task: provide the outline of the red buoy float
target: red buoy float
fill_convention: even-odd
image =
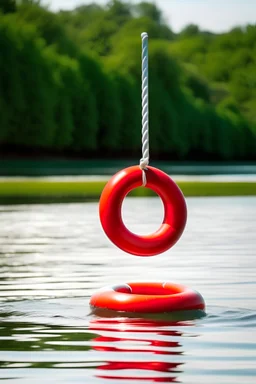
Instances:
[[[105,309],[121,312],[154,313],[173,312],[183,310],[205,310],[205,305],[204,300],[200,294],[196,291],[179,284],[175,284],[168,282],[163,283],[159,282],[133,282],[130,283],[103,288],[93,295],[90,300],[90,305],[92,308]]]
[[[164,207],[164,219],[159,229],[154,233],[147,235],[137,235],[128,230],[123,222],[121,212],[123,200],[128,193],[142,184],[142,169],[138,166],[132,166],[117,172],[108,182],[103,190],[100,200],[99,207],[100,219],[103,229],[110,240],[119,248],[128,253],[139,256],[153,256],[165,252],[170,248],[178,241],[184,230],[187,218],[187,211],[185,199],[181,191],[177,185],[167,174],[160,170],[151,166],[147,166],[146,175],[147,182],[145,187],[153,190],[162,200]]]

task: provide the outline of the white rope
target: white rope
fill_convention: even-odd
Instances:
[[[142,170],[142,181],[144,187],[147,183],[146,174],[147,167],[149,163],[149,139],[148,108],[148,35],[145,31],[141,34],[142,42],[142,157],[140,161],[140,167]]]

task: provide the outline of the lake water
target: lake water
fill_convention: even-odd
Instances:
[[[244,384],[255,383],[256,379],[256,267],[256,197],[236,197],[232,198],[188,198],[188,222],[183,237],[171,250],[159,256],[142,258],[126,254],[112,245],[103,232],[99,223],[97,203],[0,206],[0,383],[105,383],[114,384],[167,382],[171,383]],[[186,314],[129,317],[92,314],[88,304],[90,296],[98,289],[106,285],[128,282],[133,280],[170,281],[186,285],[199,291],[206,301],[206,316],[201,317],[194,313]],[[156,198],[126,198],[124,205],[124,218],[128,227],[138,233],[145,233],[155,230],[161,222],[163,212],[160,201]]]

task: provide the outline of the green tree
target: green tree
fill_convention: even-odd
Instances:
[[[54,46],[58,53],[66,54],[72,57],[76,56],[77,52],[77,48],[67,35],[64,27],[59,20],[58,16],[44,8],[41,7],[38,2],[30,1],[23,1],[21,5],[19,6],[17,15],[20,21],[32,24],[36,27],[39,36],[45,40],[46,44]]]
[[[247,66],[247,70],[245,72],[243,69],[239,69],[233,72],[230,85],[230,89],[235,98],[238,102],[242,102],[252,98],[256,95],[256,73],[254,64],[249,66]]]
[[[198,26],[194,24],[190,24],[188,25],[182,29],[179,35],[180,38],[186,38],[196,36],[200,34],[200,30]]]
[[[125,153],[130,155],[137,154],[141,147],[141,101],[140,92],[138,92],[138,88],[134,80],[130,76],[126,76],[122,75],[117,72],[113,72],[113,78],[116,84],[118,94],[120,99],[121,111],[120,138],[118,149],[122,152],[125,151]]]
[[[142,1],[134,6],[135,10],[139,17],[145,17],[152,20],[153,21],[158,25],[160,25],[164,24],[164,22],[162,12],[156,5],[156,4],[145,1]]]
[[[112,40],[112,51],[116,51],[118,49],[122,49],[128,39],[138,39],[142,32],[147,31],[148,35],[149,35],[150,39],[162,39],[166,38],[166,31],[161,28],[152,20],[146,17],[140,17],[142,18],[137,18],[129,20],[122,28],[120,28],[118,32],[113,35]],[[171,31],[170,34],[171,36]]]
[[[107,4],[107,15],[106,13],[107,18],[114,21],[117,25],[119,27],[121,26],[131,18],[131,9],[130,4],[119,0],[110,0]]]
[[[77,63],[73,60],[67,57],[58,55],[53,48],[47,50],[46,55],[47,60],[51,68],[52,73],[54,77],[55,88],[51,95],[54,97],[54,117],[56,125],[56,128],[53,141],[53,146],[57,151],[68,147],[73,142],[74,120],[72,112],[72,94],[73,84],[77,67]]]
[[[73,147],[77,150],[85,150],[92,152],[98,149],[99,115],[98,117],[97,103],[96,98],[91,85],[87,77],[83,76],[81,66],[81,62],[79,62],[79,72],[76,77],[76,81],[73,80],[71,85],[72,93],[72,108],[74,123],[73,143]]]
[[[0,5],[0,11],[1,11],[5,14],[9,13],[13,13],[16,12],[16,1],[14,0],[1,0]]]
[[[13,143],[27,146],[50,147],[53,141],[55,129],[54,118],[54,103],[51,96],[54,84],[50,69],[44,58],[43,43],[38,40],[33,30],[25,25],[16,24],[16,18],[10,17],[1,20],[1,51],[4,62],[6,76],[1,76],[1,93],[3,94],[9,109],[7,116],[9,116],[8,135],[5,135],[7,143]]]
[[[88,79],[89,86],[91,91],[94,95],[96,102],[96,106],[98,113],[98,122],[97,141],[99,150],[112,151],[118,148],[120,137],[121,107],[115,83],[111,76],[104,72],[100,64],[93,58],[88,55],[82,55],[79,59],[81,69],[81,73],[84,78]]]
[[[137,154],[141,147],[141,31],[149,32],[149,75],[150,143],[151,153],[154,158],[179,159],[220,159],[224,160],[255,159],[256,129],[256,80],[255,76],[256,54],[256,26],[239,27],[218,35],[200,30],[196,25],[188,25],[176,36],[167,24],[161,11],[156,5],[146,1],[134,4],[127,1],[113,0],[102,6],[94,4],[84,5],[69,11],[52,12],[36,0],[16,0],[2,0],[0,7],[0,143],[23,147],[50,148],[59,152],[65,149],[89,155],[108,156]]]
[[[210,88],[206,80],[201,76],[194,71],[189,69],[189,67],[185,67],[184,70],[184,82],[186,87],[189,88],[195,98],[199,98],[207,102],[210,102],[211,94]]]
[[[100,5],[93,3],[90,4],[85,4],[77,7],[73,10],[60,10],[57,15],[62,25],[65,25],[66,29],[74,29],[77,35],[82,30],[88,27],[89,24],[93,23],[99,17],[101,18],[105,11]]]
[[[112,47],[111,43],[111,39],[117,30],[117,25],[114,21],[106,19],[103,15],[103,17],[96,19],[94,23],[90,24],[88,27],[79,34],[79,40],[81,45],[86,49],[96,53],[101,56],[107,56],[110,52]]]

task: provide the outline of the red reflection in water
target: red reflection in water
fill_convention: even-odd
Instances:
[[[97,375],[98,378],[107,379],[126,380],[134,380],[138,381],[142,380],[144,381],[159,382],[164,383],[162,382],[175,383],[181,383],[174,377],[175,378],[169,377],[135,377],[117,376],[111,376]]]
[[[183,326],[191,325],[191,323],[185,322],[173,322],[142,319],[119,318],[115,319],[100,319],[92,320],[90,324],[90,329],[96,331],[100,335],[93,339],[93,349],[102,352],[111,352],[110,358],[96,369],[102,371],[95,376],[105,379],[144,381],[178,383],[177,375],[182,372],[181,367],[184,363],[180,361],[152,361],[153,355],[162,356],[179,356],[182,358],[183,351],[180,350],[182,346],[177,338],[182,337],[182,333],[173,329],[168,329],[168,327]],[[148,360],[140,361],[141,353],[148,354]],[[143,371],[148,371],[155,372],[155,375],[143,375]],[[131,370],[134,372],[126,373],[121,375],[117,372]],[[151,333],[152,337],[146,338],[145,333]],[[120,361],[120,351],[123,355],[124,361]],[[128,342],[132,346],[122,345]],[[128,331],[131,335],[124,336]],[[109,335],[110,331],[114,335]],[[163,336],[167,336],[162,340]]]
[[[171,373],[177,373],[176,368],[183,364],[180,363],[156,362],[107,362],[106,364],[99,367],[98,368],[102,370],[110,371],[129,370],[142,370],[158,372]],[[139,376],[115,375],[105,374],[101,374],[96,376],[100,378],[124,380],[145,380],[155,382],[178,382],[176,377],[168,376],[170,377]]]
[[[180,344],[176,341],[165,341],[144,339],[124,338],[111,337],[103,336],[99,336],[94,339],[94,342],[101,343],[99,342],[108,343],[116,343],[125,341],[134,342],[134,344],[141,341],[145,342],[149,345],[150,349],[146,349],[140,348],[139,352],[148,352],[155,354],[164,354],[171,355],[182,354],[182,352],[159,350],[151,347],[162,347],[169,348],[180,347]],[[107,346],[103,345],[97,345],[93,346],[94,349],[99,351],[122,352],[138,352],[138,351],[138,349],[126,348],[121,348],[115,345],[111,346]]]
[[[142,381],[159,382],[178,383],[180,383],[180,381],[175,377],[156,377],[150,376],[136,377],[118,376],[111,376],[101,375],[97,375],[98,378],[107,379],[125,380],[124,381],[130,380],[139,381],[144,380]]]
[[[115,320],[111,319],[95,319],[90,322],[90,329],[97,330],[107,331],[126,332],[151,333],[152,332],[160,335],[175,336],[180,336],[183,334],[180,332],[175,330],[171,330],[161,329],[161,327],[180,326],[184,327],[194,325],[190,322],[173,322],[142,319],[120,318]]]

